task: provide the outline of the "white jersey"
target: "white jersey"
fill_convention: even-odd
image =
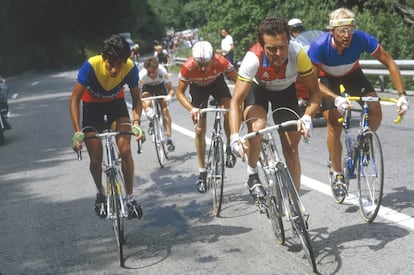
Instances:
[[[151,78],[148,74],[146,69],[144,67],[139,73],[139,86],[142,90],[143,85],[149,85],[154,86],[158,85],[162,83],[167,83],[171,82],[168,73],[165,68],[161,65],[159,63],[158,69],[158,73],[156,77],[155,78]]]

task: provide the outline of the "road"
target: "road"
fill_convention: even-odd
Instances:
[[[171,161],[161,170],[158,165],[153,145],[149,140],[144,145],[144,152],[140,155],[135,154],[135,194],[142,204],[144,212],[143,219],[127,221],[126,270],[118,267],[113,230],[109,222],[96,217],[93,209],[95,191],[88,169],[88,158],[85,152],[83,161],[78,161],[70,147],[72,132],[68,111],[68,101],[77,73],[76,68],[67,70],[25,74],[8,79],[10,92],[15,95],[10,102],[12,130],[5,132],[5,145],[0,147],[0,193],[2,197],[0,204],[0,274],[284,274],[311,274],[297,239],[287,230],[287,245],[281,246],[276,243],[265,216],[257,212],[244,185],[246,174],[244,164],[239,161],[235,168],[227,170],[222,218],[212,217],[210,193],[200,194],[196,192],[195,183],[198,175],[190,117],[174,98],[170,104],[176,148]],[[414,111],[410,110],[400,125],[393,125],[394,107],[385,104],[383,108],[384,118],[379,132],[385,157],[385,191],[381,211],[374,223],[370,224],[363,221],[354,202],[348,199],[343,205],[334,204],[327,183],[326,127],[316,127],[310,144],[300,144],[303,178],[302,199],[310,215],[310,234],[320,274],[414,274],[414,206],[414,174],[410,174],[414,163],[413,127]],[[173,82],[176,86],[176,75]]]

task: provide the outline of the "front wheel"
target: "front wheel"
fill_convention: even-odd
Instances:
[[[292,180],[290,175],[286,167],[282,168],[284,169],[279,169],[281,177],[284,179],[283,183],[285,186],[288,196],[287,196],[290,214],[291,223],[295,234],[298,236],[301,242],[307,259],[309,264],[314,272],[317,272],[315,257],[313,252],[311,243],[308,231],[308,226],[307,217],[304,212],[304,208]]]
[[[153,123],[154,131],[154,142],[157,155],[157,158],[161,168],[163,168],[168,158],[166,147],[166,145],[164,137],[165,137],[164,132],[164,128],[161,117],[154,117]]]
[[[224,172],[225,166],[224,151],[223,142],[221,137],[216,137],[213,142],[212,148],[213,152],[211,158],[210,166],[211,168],[209,172],[208,179],[208,184],[211,186],[213,199],[213,214],[218,217],[220,213],[222,204],[223,193],[224,183]]]
[[[370,129],[363,134],[359,149],[359,156],[357,166],[357,177],[359,196],[359,201],[360,209],[363,219],[368,222],[372,222],[376,217],[380,207],[383,193],[384,170],[382,149],[381,147],[380,140],[377,134]]]
[[[120,194],[117,189],[115,177],[114,177],[110,179],[111,181],[111,201],[113,212],[113,217],[111,217],[113,224],[118,251],[118,255],[120,266],[123,267],[124,265],[123,249],[123,245],[125,241],[124,236],[124,232],[122,215],[121,210],[121,203]]]

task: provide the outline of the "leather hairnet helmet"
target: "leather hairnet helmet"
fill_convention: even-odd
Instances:
[[[192,48],[192,55],[195,61],[199,62],[200,63],[206,63],[212,60],[213,56],[213,49],[211,44],[207,41],[198,41]]]

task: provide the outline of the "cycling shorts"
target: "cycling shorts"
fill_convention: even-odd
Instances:
[[[192,102],[191,103],[193,107],[198,108],[206,108],[208,103],[208,99],[210,95],[214,97],[215,100],[220,101],[224,98],[231,98],[231,94],[229,89],[225,81],[223,74],[221,74],[215,81],[208,85],[204,86],[199,86],[190,83],[190,94],[192,98]]]
[[[144,84],[142,88],[142,92],[147,92],[151,94],[151,96],[167,95],[168,94],[167,89],[164,82],[159,84],[155,85]]]
[[[82,128],[89,126],[93,127],[99,132],[101,132],[109,127],[112,123],[120,118],[124,117],[129,118],[128,110],[124,98],[112,101],[100,103],[90,102],[83,102],[83,111]],[[88,128],[83,131],[86,132],[91,132],[95,130]],[[108,124],[105,124],[104,117],[107,114]]]
[[[299,111],[298,102],[297,98],[295,85],[294,83],[287,88],[283,90],[279,91],[269,91],[264,87],[252,82],[250,90],[244,102],[244,106],[245,108],[251,105],[261,105],[267,113],[269,106],[269,102],[271,103],[271,107],[274,124],[278,124],[290,120],[295,120],[299,119]],[[285,108],[291,109],[293,111],[286,110]]]
[[[370,82],[364,74],[361,68],[359,68],[354,71],[344,76],[340,77],[336,77],[325,75],[320,78],[321,83],[328,87],[332,91],[338,95],[340,94],[340,83],[344,86],[347,94],[353,96],[364,96],[371,92],[375,90]],[[336,109],[336,107],[333,100],[322,98],[322,103],[321,110],[323,111],[331,109]]]

